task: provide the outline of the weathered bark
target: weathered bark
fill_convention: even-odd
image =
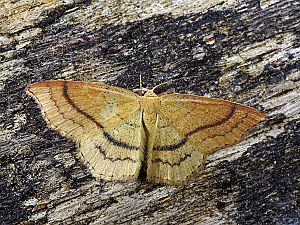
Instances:
[[[230,0],[192,1],[173,3],[166,1],[148,1],[141,3],[122,1],[42,1],[38,2],[0,0],[0,7],[0,130],[0,153],[1,171],[0,224],[36,223],[43,224],[105,223],[110,224],[130,223],[138,224],[300,224],[299,168],[300,148],[300,40],[299,36],[300,18],[300,2],[295,0],[234,1]],[[190,180],[186,186],[177,187],[148,184],[140,181],[129,183],[114,183],[95,180],[77,157],[75,144],[47,127],[35,102],[23,91],[28,84],[37,81],[53,79],[70,79],[90,81],[96,80],[130,89],[138,87],[140,74],[142,74],[144,85],[150,87],[171,80],[170,87],[181,93],[192,93],[228,99],[261,109],[268,115],[268,119],[257,127],[239,144],[216,153],[208,158],[204,170]]]

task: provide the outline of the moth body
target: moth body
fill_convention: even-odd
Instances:
[[[150,129],[154,126],[156,125],[157,116],[159,112],[161,101],[160,103],[160,99],[155,93],[148,91],[145,95],[140,97],[141,110],[143,115],[142,117],[145,125],[148,129]]]

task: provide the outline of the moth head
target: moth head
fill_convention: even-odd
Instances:
[[[157,97],[157,95],[152,91],[154,90],[151,90],[147,91],[144,95],[144,97]]]

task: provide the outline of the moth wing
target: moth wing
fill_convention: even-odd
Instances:
[[[266,118],[264,114],[254,108],[224,100],[185,94],[171,94],[162,96],[161,113],[175,129],[182,134],[188,141],[196,145],[199,150],[205,155],[212,153],[217,150],[233,144],[239,141],[248,130]]]
[[[146,139],[142,123],[142,115],[141,111],[137,111],[130,115],[116,126],[107,129],[105,128],[102,134],[85,140],[80,143],[79,153],[84,162],[90,169],[93,176],[108,180],[117,180],[122,181],[137,180],[144,158],[144,150],[146,143]]]
[[[145,138],[143,132],[140,106],[137,100],[139,96],[128,90],[107,85],[103,85],[76,81],[58,81],[47,81],[35,83],[31,85],[27,88],[27,92],[35,97],[41,107],[44,117],[49,125],[54,129],[77,142],[79,145],[79,154],[83,159],[84,163],[90,168],[93,175],[108,180],[125,180],[137,178],[143,156]]]
[[[79,141],[94,135],[98,135],[98,130],[109,127],[113,127],[120,123],[123,119],[132,114],[140,108],[139,104],[135,99],[139,96],[134,93],[121,88],[117,88],[112,86],[84,82],[55,80],[51,81],[45,81],[32,84],[27,88],[27,92],[35,97],[41,107],[45,119],[51,127],[74,140]]]
[[[154,183],[160,183],[174,185],[179,185],[184,183],[193,173],[197,171],[202,167],[204,160],[204,154],[200,151],[198,151],[197,147],[192,143],[188,142],[182,133],[177,130],[163,115],[159,114],[158,116],[156,130],[154,133],[153,142],[153,146],[152,150],[148,150],[147,171],[147,180]],[[151,141],[151,135],[150,138]]]
[[[161,96],[161,107],[159,116],[157,123],[157,128],[153,142],[153,148],[148,161],[148,180],[158,183],[176,184],[185,182],[189,177],[203,165],[204,160],[207,155],[217,150],[233,144],[240,140],[247,130],[266,118],[265,116],[257,110],[246,106],[228,101],[191,95],[173,94],[169,94]]]

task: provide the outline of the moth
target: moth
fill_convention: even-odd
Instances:
[[[143,170],[146,174],[146,178],[149,182],[175,185],[184,183],[203,166],[206,156],[220,149],[238,142],[247,130],[265,119],[265,115],[254,108],[224,100],[188,94],[170,94],[156,95],[153,90],[148,91],[142,96],[125,89],[108,85],[76,81],[51,80],[31,84],[27,87],[27,93],[31,94],[38,102],[44,117],[49,126],[77,143],[79,155],[84,163],[90,170],[93,176],[109,181],[127,181],[136,180]]]

